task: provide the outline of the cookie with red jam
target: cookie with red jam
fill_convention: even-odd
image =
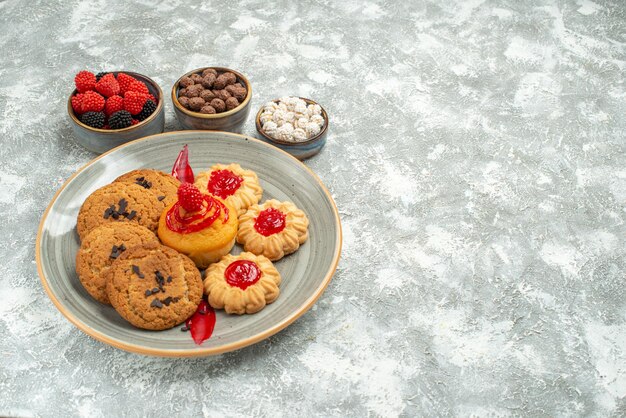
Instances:
[[[229,314],[252,314],[258,312],[277,299],[280,293],[279,286],[281,282],[281,276],[269,259],[263,256],[258,256],[248,252],[244,252],[236,256],[226,255],[220,261],[209,266],[206,272],[204,282],[204,290],[208,297],[209,304],[216,309],[222,309]]]
[[[237,242],[243,245],[245,250],[257,255],[262,255],[273,261],[279,260],[285,255],[295,252],[308,238],[308,229],[309,221],[306,215],[291,202],[282,202],[273,199],[267,201],[260,205],[252,205],[239,219],[239,230],[237,236]]]
[[[248,207],[259,202],[263,194],[263,190],[260,185],[257,175],[254,171],[244,169],[238,164],[233,163],[228,165],[221,164],[217,164],[211,167],[208,171],[198,174],[195,179],[195,184],[202,193],[215,195],[233,206],[237,211],[237,216],[243,215]]]

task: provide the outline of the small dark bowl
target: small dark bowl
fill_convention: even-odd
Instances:
[[[324,119],[324,123],[319,133],[306,141],[300,142],[289,142],[273,138],[264,132],[260,120],[263,109],[263,105],[258,111],[255,119],[256,129],[260,135],[260,139],[277,147],[289,153],[300,160],[309,158],[317,154],[325,146],[329,122],[328,115],[324,108],[320,105],[321,109],[321,113]],[[299,97],[308,104],[320,104],[310,99]],[[275,98],[274,103],[280,100]]]
[[[231,69],[223,67],[205,67],[191,71],[180,77],[172,87],[171,96],[176,116],[183,129],[212,130],[227,131],[236,133],[240,133],[241,129],[247,118],[250,111],[250,107],[252,92],[250,83],[244,75]],[[247,90],[247,94],[242,103],[235,108],[221,113],[211,114],[205,114],[189,110],[182,106],[178,100],[179,84],[182,78],[198,73],[202,73],[207,68],[212,68],[219,72],[233,72],[237,77],[237,81],[243,84]]]
[[[114,130],[100,129],[91,127],[82,123],[74,112],[71,105],[71,97],[77,93],[77,89],[73,91],[68,100],[67,108],[76,140],[81,145],[89,150],[100,154],[125,143],[142,137],[164,132],[165,122],[163,100],[163,92],[156,82],[145,76],[137,73],[126,71],[111,71],[116,77],[118,73],[125,73],[145,83],[149,91],[158,101],[157,108],[149,117],[135,125],[126,128]]]

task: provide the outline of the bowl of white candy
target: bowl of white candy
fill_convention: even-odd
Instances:
[[[256,117],[256,128],[263,140],[291,154],[301,160],[305,159],[317,154],[325,144],[328,127],[328,116],[325,110],[316,102],[307,98],[295,97],[283,97],[270,101],[261,107]]]

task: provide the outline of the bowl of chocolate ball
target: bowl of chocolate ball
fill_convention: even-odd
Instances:
[[[301,160],[311,157],[317,154],[325,144],[328,128],[328,116],[325,110],[315,101],[305,98],[288,96],[270,101],[261,107],[256,116],[256,128],[261,137],[261,139],[287,152]]]
[[[222,67],[207,67],[191,71],[184,75],[174,84],[171,94],[176,116],[183,129],[217,130],[235,132],[239,132],[250,111],[251,87],[247,78],[237,71]]]

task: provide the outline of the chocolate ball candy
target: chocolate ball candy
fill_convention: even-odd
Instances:
[[[238,100],[234,97],[229,97],[229,98],[225,100],[226,109],[229,110],[236,108],[239,104]]]
[[[213,90],[213,94],[218,98],[223,100],[224,101],[230,97],[231,97],[231,94],[227,91],[224,89],[220,90]]]
[[[243,101],[247,95],[247,90],[243,87],[239,87],[241,88],[235,88],[232,92],[232,96],[236,98],[239,102],[243,102]]]
[[[202,77],[206,77],[207,74],[214,74],[217,78],[217,71],[215,69],[211,68],[206,68],[202,73]]]
[[[228,78],[223,74],[222,74],[217,77],[215,82],[214,83],[214,89],[219,90],[224,89],[228,83],[227,84]]]
[[[182,95],[182,97],[186,97],[187,93],[187,89],[185,88],[181,88],[183,89],[180,89],[178,94],[180,98]]]
[[[210,103],[211,106],[215,109],[217,113],[220,113],[224,111],[226,107],[225,102],[222,100],[218,98],[214,98]]]
[[[191,110],[197,111],[204,107],[205,103],[205,102],[202,98],[198,97],[194,97],[194,98],[189,99],[189,106]]]
[[[199,96],[200,97],[208,103],[209,102],[214,98],[216,97],[214,93],[210,90],[206,89],[202,91]]]
[[[225,77],[226,81],[226,85],[231,85],[237,82],[237,78],[235,74],[231,72],[226,72],[222,74]]]
[[[202,81],[202,76],[199,74],[193,74],[189,77],[194,81],[194,84],[200,84]]]
[[[215,108],[214,108],[210,105],[206,105],[201,108],[200,113],[207,114],[215,114],[216,112]]]
[[[208,89],[212,88],[214,83],[216,79],[216,77],[214,74],[210,73],[203,77],[201,84],[204,88]]]
[[[178,97],[178,100],[181,105],[186,108],[189,109],[189,101],[190,99],[186,97],[182,96],[183,97]]]
[[[188,87],[194,84],[194,80],[191,78],[187,76],[185,77],[184,77],[180,80],[179,85],[184,88]]]
[[[197,97],[200,95],[200,94],[204,89],[201,84],[195,84],[191,86],[190,85],[187,89],[186,96],[190,98]]]
[[[234,83],[233,86],[238,87],[244,87],[241,83],[237,82],[238,83]]]

